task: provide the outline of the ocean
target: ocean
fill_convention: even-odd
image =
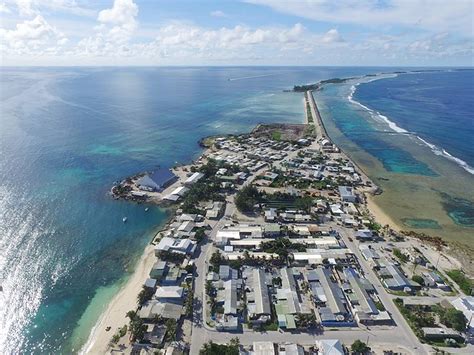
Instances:
[[[167,211],[151,205],[147,213],[144,205],[115,201],[107,194],[113,182],[135,173],[190,162],[200,154],[199,139],[212,134],[246,132],[258,123],[281,122],[301,123],[304,119],[303,94],[284,92],[295,84],[312,83],[322,79],[354,76],[397,70],[401,68],[236,67],[141,68],[1,68],[0,73],[0,276],[3,291],[0,295],[0,349],[6,353],[25,352],[76,353],[86,341],[90,331],[109,301],[131,273],[138,258],[154,233],[168,218]],[[456,162],[437,155],[400,133],[402,139],[409,139],[415,151],[406,150],[406,142],[398,144],[386,123],[375,121],[359,106],[347,100],[354,82],[325,88],[316,97],[335,140],[344,146],[354,147],[355,159],[372,173],[376,181],[384,185],[388,198],[392,198],[386,179],[399,191],[407,182],[405,176],[438,179],[435,196],[446,193],[451,204],[458,205],[456,198],[467,198],[446,187],[450,180],[440,178],[445,172],[445,165],[451,169],[461,187],[470,179],[454,168]],[[435,127],[445,131],[451,129],[450,135],[422,130],[421,123],[406,122],[395,110],[399,101],[399,110],[410,112],[413,108],[404,105],[403,87],[411,84],[399,80],[429,80],[424,75],[439,75],[432,73],[386,79],[358,85],[353,97],[363,104],[385,115],[398,125],[472,166],[472,148],[466,147],[466,139],[456,141],[458,126],[445,122],[452,115],[440,118]],[[447,104],[447,112],[459,112],[459,120],[471,118],[458,107],[460,98],[457,94]],[[436,225],[450,233],[462,227],[440,217]],[[385,102],[380,93],[385,86],[394,85],[390,102]],[[452,212],[466,225],[470,223],[465,212],[470,208],[469,202],[464,211]],[[442,88],[450,74],[431,79]],[[364,141],[365,134],[372,135],[372,146]],[[412,223],[420,225],[424,219],[422,215]],[[436,98],[429,94],[425,98],[436,103]],[[128,216],[128,223],[122,223],[123,216]],[[423,110],[431,110],[430,106],[423,105]]]
[[[338,84],[328,84],[315,94],[329,135],[352,157],[384,192],[374,198],[375,203],[385,211],[400,227],[462,243],[464,247],[472,242],[474,231],[474,194],[472,188],[474,181],[474,119],[473,114],[474,70],[456,70],[422,71],[417,70],[398,74],[367,75]]]

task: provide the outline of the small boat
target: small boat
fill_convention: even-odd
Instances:
[[[123,217],[122,219],[123,223],[126,223],[127,221],[127,217]]]
[[[147,206],[145,209],[145,212],[148,212],[149,208]]]

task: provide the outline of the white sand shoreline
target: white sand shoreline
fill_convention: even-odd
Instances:
[[[137,263],[135,270],[126,283],[108,305],[106,309],[93,328],[86,343],[79,352],[81,354],[102,354],[106,353],[109,347],[109,343],[112,337],[116,332],[118,328],[122,327],[129,322],[126,313],[130,310],[135,310],[137,307],[137,296],[146,280],[153,265],[156,260],[154,253],[154,249],[153,245],[148,245]],[[106,331],[107,326],[111,327],[110,331]]]

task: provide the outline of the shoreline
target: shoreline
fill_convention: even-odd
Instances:
[[[126,282],[122,286],[119,291],[108,304],[92,329],[86,342],[79,351],[79,354],[89,354],[106,353],[109,348],[109,344],[112,337],[120,327],[128,323],[128,319],[126,316],[126,312],[137,309],[137,296],[141,289],[145,281],[149,276],[149,272],[155,262],[154,245],[150,243],[146,247],[143,253],[137,261],[134,271]],[[109,326],[113,327],[108,331],[104,330]]]

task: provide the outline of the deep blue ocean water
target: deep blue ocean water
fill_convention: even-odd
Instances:
[[[199,155],[198,139],[209,134],[247,131],[259,122],[303,122],[302,94],[283,93],[295,84],[310,83],[322,79],[380,72],[381,68],[252,68],[1,68],[0,73],[0,278],[4,290],[0,295],[0,348],[4,353],[27,352],[70,353],[74,343],[73,334],[89,304],[100,289],[117,284],[130,272],[155,228],[166,220],[166,212],[153,206],[146,214],[143,205],[114,201],[107,194],[113,182],[136,172],[188,162]],[[121,223],[123,215],[128,217],[128,224]]]
[[[393,78],[373,81],[359,85],[354,95],[354,99],[372,109],[380,112],[400,127],[417,135],[430,144],[436,145],[432,148],[466,162],[470,167],[474,167],[474,70],[461,70],[459,71],[446,71],[403,74]]]

